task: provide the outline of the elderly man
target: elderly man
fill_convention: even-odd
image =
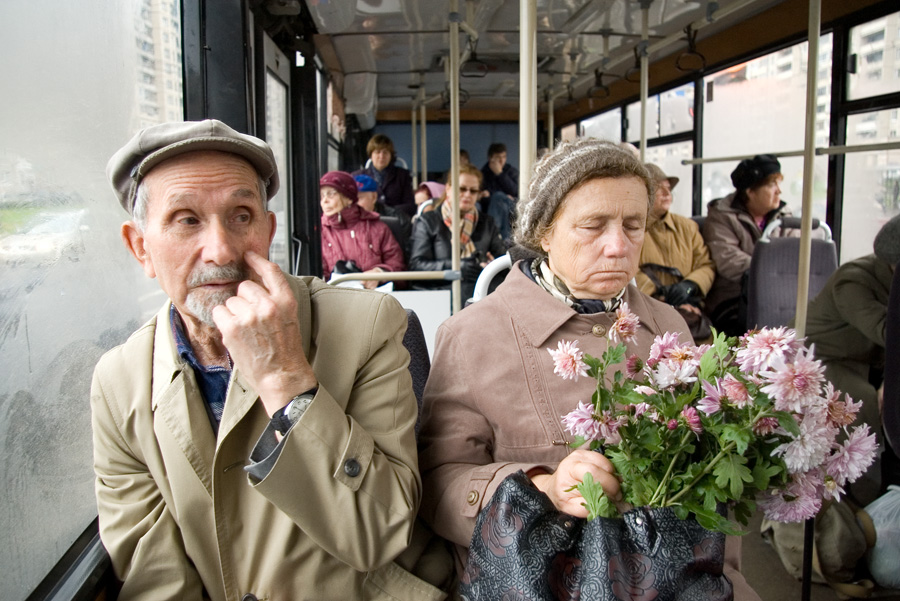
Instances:
[[[276,219],[265,207],[280,183],[272,150],[263,142],[213,120],[156,125],[141,131],[111,158],[107,171],[123,207],[134,216],[121,227],[123,242],[149,277],[157,278],[170,301],[123,345],[108,352],[96,367],[91,394],[96,482],[101,536],[123,585],[119,599],[442,599],[441,591],[410,573],[422,568],[423,545],[410,545],[420,493],[414,436],[416,411],[402,338],[406,322],[404,311],[388,296],[331,287],[316,279],[287,277],[266,258]]]

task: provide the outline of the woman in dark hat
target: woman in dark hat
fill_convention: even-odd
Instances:
[[[742,160],[730,176],[736,189],[734,193],[709,203],[707,217],[704,223],[702,234],[716,265],[717,272],[715,280],[707,296],[707,309],[715,326],[730,335],[743,334],[746,326],[739,317],[739,310],[742,276],[749,268],[754,248],[767,224],[773,220],[791,214],[780,197],[780,184],[783,179],[780,162],[773,155],[758,155],[750,159]]]
[[[343,272],[375,272],[402,271],[405,267],[402,250],[389,229],[380,219],[378,213],[365,210],[358,203],[358,189],[356,181],[347,172],[333,171],[323,175],[320,181],[320,203],[322,210],[321,225],[323,276],[327,281],[338,262],[343,262]],[[363,282],[365,288],[374,289],[380,282],[373,280],[367,280]]]

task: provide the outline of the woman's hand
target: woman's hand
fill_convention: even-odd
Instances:
[[[372,290],[376,289],[380,283],[378,280],[363,280],[363,285],[365,289]],[[365,273],[382,273],[384,270],[378,267],[376,267],[371,269],[364,272]]]
[[[532,482],[548,496],[558,510],[573,516],[584,518],[589,514],[583,504],[584,499],[575,487],[581,483],[586,473],[590,473],[595,481],[601,485],[606,495],[616,503],[622,500],[619,482],[615,475],[615,469],[609,460],[599,452],[585,450],[575,450],[560,463],[553,474],[542,473],[531,476]]]

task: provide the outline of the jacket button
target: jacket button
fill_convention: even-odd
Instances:
[[[246,593],[248,594],[243,595],[242,600],[243,601],[258,601],[257,597],[251,593]]]
[[[593,335],[598,337],[602,337],[606,334],[607,330],[603,325],[599,324],[595,324],[591,330]]]
[[[358,476],[361,470],[361,467],[359,463],[356,459],[351,458],[346,461],[343,468],[346,475],[350,477],[354,477]]]
[[[466,500],[469,505],[475,505],[478,501],[479,497],[479,493],[475,490],[471,490],[468,494]]]

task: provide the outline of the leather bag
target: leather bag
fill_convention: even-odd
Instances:
[[[725,534],[707,531],[692,519],[680,521],[669,508],[638,508],[627,513],[623,519],[597,518],[590,522],[559,512],[547,496],[537,489],[523,471],[507,476],[477,518],[466,569],[461,579],[460,596],[467,601],[495,601],[503,599],[522,601],[652,601],[729,600],[733,598],[732,584],[723,573]]]

